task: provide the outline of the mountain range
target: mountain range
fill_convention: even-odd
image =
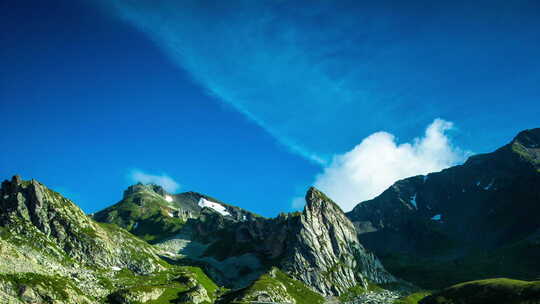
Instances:
[[[519,133],[510,143],[491,153],[472,156],[464,164],[423,176],[415,176],[398,181],[376,198],[360,203],[347,214],[321,191],[312,187],[306,192],[304,211],[280,214],[274,218],[264,217],[206,195],[194,192],[169,193],[157,185],[136,184],[127,188],[119,202],[94,214],[86,215],[76,204],[35,180],[26,181],[17,176],[3,182],[0,191],[0,299],[5,303],[247,303],[255,302],[302,303],[335,303],[351,301],[362,303],[495,303],[540,303],[540,266],[540,129],[531,129]]]

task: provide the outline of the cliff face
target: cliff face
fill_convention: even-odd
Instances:
[[[339,295],[351,287],[358,285],[367,286],[367,280],[376,283],[387,283],[395,280],[372,254],[367,252],[358,241],[355,229],[353,225],[338,206],[321,192],[314,188],[310,188],[306,196],[306,206],[300,217],[298,231],[294,237],[289,255],[283,261],[283,267],[289,274],[326,295]]]
[[[158,258],[155,250],[143,242],[119,232],[109,231],[98,225],[89,218],[73,203],[35,180],[23,181],[16,175],[11,181],[4,181],[0,190],[0,225],[14,234],[20,236],[26,236],[30,239],[46,239],[48,243],[52,243],[78,262],[99,267],[125,267],[139,273],[151,273],[159,267]]]

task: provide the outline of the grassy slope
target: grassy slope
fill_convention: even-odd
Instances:
[[[0,257],[9,264],[4,265],[0,263],[0,285],[10,284],[15,291],[31,287],[55,298],[70,303],[76,299],[77,294],[84,295],[73,278],[56,274],[47,274],[47,269],[32,260],[37,257],[40,261],[50,263],[69,269],[77,262],[64,253],[62,249],[57,246],[41,233],[28,227],[26,236],[22,237],[12,234],[8,229],[0,227]],[[114,292],[119,290],[140,291],[147,291],[158,288],[166,290],[159,299],[149,302],[149,304],[161,304],[176,303],[181,293],[187,291],[187,287],[180,278],[188,276],[193,278],[207,290],[209,296],[213,299],[217,298],[218,287],[197,267],[182,267],[170,265],[158,259],[157,263],[164,267],[164,270],[148,275],[138,275],[127,269],[116,271],[81,265],[78,266],[94,274],[102,288]],[[122,235],[123,238],[133,239],[134,244],[141,246],[151,246],[139,240],[126,231],[112,224],[101,224],[96,225],[108,234]],[[148,258],[144,252],[127,246],[128,253],[134,260]],[[96,233],[95,231],[88,231],[90,237]],[[99,300],[90,296],[89,301],[97,301]],[[22,266],[22,273],[16,270]],[[17,271],[17,273],[4,272],[2,271]]]
[[[479,303],[502,304],[540,304],[540,281],[529,282],[502,278],[495,279],[491,279],[467,282],[452,286],[425,298],[418,303],[425,304],[474,304]]]
[[[357,297],[365,293],[370,291],[375,292],[385,290],[379,286],[378,285],[373,283],[369,283],[368,288],[366,289],[362,286],[359,285],[351,287],[351,288],[341,295],[339,297],[340,301],[346,302],[354,300]]]
[[[399,299],[394,302],[394,304],[418,304],[419,301],[432,294],[428,291],[420,291]]]
[[[82,291],[75,286],[69,279],[57,275],[53,276],[34,273],[20,272],[22,273],[4,274],[0,274],[0,281],[4,284],[9,283],[18,290],[23,290],[25,287],[30,286],[37,290],[47,290],[47,294],[53,294],[55,299],[66,300],[70,299],[70,293],[77,293],[82,294]]]
[[[530,238],[499,249],[491,252],[476,252],[460,259],[445,261],[404,256],[406,255],[380,257],[383,263],[388,270],[398,277],[414,283],[423,288],[432,289],[439,289],[462,282],[505,276],[526,280],[534,280],[539,276],[535,270],[540,268],[540,238]]]
[[[128,270],[123,270],[118,272],[113,280],[122,287],[120,291],[127,291],[135,293],[140,292],[149,292],[156,289],[165,290],[159,298],[147,302],[144,304],[172,304],[179,303],[178,300],[183,293],[188,291],[189,287],[186,282],[189,277],[194,279],[205,288],[212,301],[216,299],[219,290],[218,286],[213,283],[199,267],[186,267],[170,266],[167,270],[156,273],[150,276],[137,276]],[[111,295],[108,301],[111,303],[116,303]]]
[[[168,213],[174,210],[170,204],[161,196],[151,191],[140,192],[126,198],[120,202],[95,214],[94,217],[97,221],[112,223],[124,228],[148,242],[154,243],[178,233],[185,223],[183,219],[169,216]],[[142,204],[134,202],[135,200],[142,201]]]
[[[277,268],[273,268],[269,273],[263,275],[248,287],[225,296],[221,303],[244,303],[257,300],[256,295],[262,291],[273,291],[276,293],[286,296],[280,286],[284,286],[287,294],[295,300],[297,304],[320,304],[324,303],[324,298],[319,294],[311,290],[311,289],[301,282],[291,278]],[[234,298],[241,300],[233,301]]]

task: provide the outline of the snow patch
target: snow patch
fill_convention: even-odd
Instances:
[[[442,214],[436,214],[438,215],[435,215],[430,219],[436,221],[441,221],[442,216],[440,215]]]
[[[139,222],[136,222],[133,226],[132,230],[133,229],[135,229],[139,226]]]
[[[418,209],[416,200],[417,194],[416,192],[412,197],[410,203],[411,201],[411,205],[412,203],[416,209]]]
[[[204,198],[200,198],[198,205],[202,208],[206,207],[214,210],[224,216],[230,215],[230,214],[225,207],[220,204],[207,200]]]
[[[168,202],[172,202],[173,200],[173,199],[170,195],[166,195],[165,198],[166,201]]]
[[[120,267],[114,266],[110,268],[112,269],[111,270],[115,271],[119,271],[122,269]]]
[[[174,214],[170,212],[167,212],[167,215],[170,217],[174,217]]]
[[[493,185],[494,181],[495,180],[492,180],[489,185],[485,186],[484,189],[485,190],[490,190]]]

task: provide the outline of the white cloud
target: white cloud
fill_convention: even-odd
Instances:
[[[399,179],[441,170],[456,164],[464,159],[467,154],[452,145],[445,132],[453,127],[453,123],[440,119],[436,119],[427,128],[423,137],[414,139],[411,143],[397,144],[394,135],[384,132],[378,132],[371,135],[366,138],[352,150],[344,154],[335,156],[329,166],[325,168],[323,172],[316,177],[315,186],[320,189],[339,204],[345,211],[349,211],[359,202],[373,198],[381,193]]]
[[[135,182],[140,182],[144,184],[152,183],[160,186],[164,188],[168,192],[173,193],[179,189],[180,185],[173,179],[166,174],[156,175],[149,174],[140,170],[133,170],[130,174],[130,179]]]

